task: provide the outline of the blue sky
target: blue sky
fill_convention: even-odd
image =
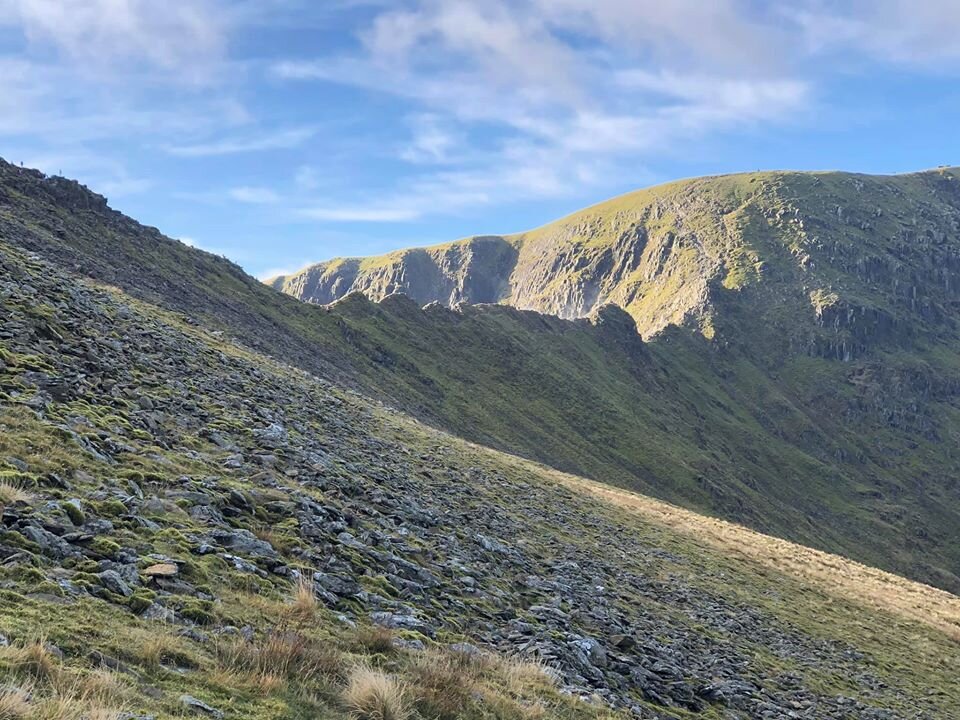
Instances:
[[[235,260],[260,277],[339,255],[364,255],[470,235],[521,231],[621,192],[680,177],[765,168],[844,169],[868,172],[898,172],[960,162],[960,4],[954,0],[710,0],[19,0],[0,0],[0,156],[77,179],[109,197],[113,206],[166,233]]]

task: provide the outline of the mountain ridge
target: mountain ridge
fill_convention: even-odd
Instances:
[[[316,267],[351,262],[362,263],[366,261],[376,262],[414,250],[435,251],[483,239],[502,239],[508,242],[545,229],[555,224],[564,222],[584,213],[600,209],[609,204],[628,200],[654,190],[663,190],[688,183],[729,178],[752,177],[763,174],[770,175],[806,175],[815,177],[834,175],[868,178],[894,178],[946,172],[955,174],[960,170],[960,166],[942,165],[920,170],[894,173],[878,174],[837,170],[760,170],[685,177],[646,187],[628,191],[569,212],[559,218],[527,230],[504,234],[486,234],[466,236],[450,241],[444,241],[426,245],[415,245],[388,251],[384,253],[364,256],[340,256],[308,263],[293,272],[276,274],[263,279],[264,283],[281,291],[286,280],[300,275]]]
[[[629,193],[589,207],[534,230],[507,236],[480,236],[424,248],[414,248],[368,258],[342,258],[314,265],[293,275],[274,278],[269,284],[303,300],[325,303],[356,289],[376,299],[395,292],[407,292],[419,302],[501,302],[565,317],[585,316],[595,306],[609,302],[620,305],[634,316],[645,338],[672,324],[692,323],[710,335],[715,304],[722,290],[737,291],[758,283],[761,268],[798,273],[823,287],[811,287],[807,303],[819,314],[830,299],[835,249],[818,246],[818,232],[842,233],[855,243],[862,240],[857,234],[868,230],[887,234],[892,242],[917,222],[917,214],[931,211],[924,193],[937,193],[935,213],[956,213],[956,168],[887,176],[841,173],[741,173],[674,182]],[[859,348],[840,347],[836,352],[850,354]],[[845,310],[827,307],[826,314]],[[841,264],[835,269],[851,275]],[[821,322],[836,321],[832,314]]]
[[[303,303],[271,290],[225,259],[187,247],[116,213],[98,196],[85,196],[81,186],[0,164],[0,234],[16,246],[222,332],[253,349],[369,395],[467,439],[823,549],[844,555],[952,590],[960,590],[960,554],[953,529],[960,523],[959,462],[948,446],[954,431],[960,371],[949,336],[921,317],[914,336],[892,339],[865,332],[856,345],[859,315],[837,314],[836,302],[822,302],[829,318],[824,327],[785,313],[766,329],[745,313],[716,313],[723,332],[708,339],[700,327],[669,326],[645,342],[617,310],[598,326],[585,320],[565,320],[499,305],[459,307],[458,312],[392,297],[377,305],[356,294],[328,307]],[[749,287],[734,292],[721,288],[717,297],[743,302]],[[836,361],[843,345],[862,348],[847,362]],[[802,324],[803,336],[781,331]],[[770,300],[769,293],[749,298],[751,303]],[[721,341],[735,333],[748,342]],[[809,309],[808,296],[791,296]]]

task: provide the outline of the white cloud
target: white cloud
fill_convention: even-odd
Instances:
[[[228,191],[228,196],[232,199],[242,203],[253,204],[274,204],[280,201],[280,196],[275,192],[269,188],[244,186],[233,188]]]
[[[411,118],[410,124],[413,130],[413,136],[410,142],[400,150],[401,159],[415,164],[432,163],[446,163],[452,160],[451,153],[461,141],[458,133],[449,127],[442,117],[435,114],[422,114]]]
[[[776,63],[783,29],[751,19],[736,0],[662,2],[651,0],[419,0],[381,13],[360,33],[361,51],[352,55],[275,63],[271,72],[281,79],[345,84],[402,98],[421,111],[412,117],[412,136],[399,157],[417,165],[443,165],[441,169],[404,179],[386,203],[380,197],[368,206],[352,204],[342,211],[325,206],[310,216],[325,220],[369,215],[386,219],[462,210],[465,206],[562,195],[634,177],[647,156],[714,133],[740,129],[751,123],[776,122],[791,118],[810,100],[809,86]]]
[[[112,75],[122,72],[128,63],[142,64],[174,73],[180,80],[201,81],[223,55],[225,42],[224,13],[209,0],[178,0],[174,2],[156,2],[152,0],[0,0],[0,24],[13,25],[21,29],[32,45],[41,49],[49,47],[67,58],[79,68],[108,72]]]
[[[939,71],[956,70],[960,55],[960,4],[953,0],[846,0],[832,4],[809,3],[789,16],[801,26],[808,49],[814,52],[851,52],[865,54],[881,61],[907,65],[922,66]]]
[[[297,148],[317,133],[314,128],[301,127],[256,135],[223,138],[194,144],[168,145],[163,148],[168,154],[184,157],[204,157]]]

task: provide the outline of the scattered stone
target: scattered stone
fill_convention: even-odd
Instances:
[[[149,577],[172,577],[178,575],[178,568],[176,564],[170,563],[159,563],[150,566],[141,571],[141,573]]]
[[[221,720],[225,717],[223,712],[190,695],[185,694],[180,696],[179,700],[186,708],[195,712],[207,715],[217,720]]]
[[[102,585],[111,592],[124,597],[130,597],[134,592],[117,571],[113,570],[107,570],[98,574],[98,576]]]

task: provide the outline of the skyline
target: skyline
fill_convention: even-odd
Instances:
[[[504,234],[532,228],[617,194],[682,177],[761,169],[838,170],[892,173],[960,163],[953,119],[960,110],[960,6],[945,1],[799,2],[788,10],[757,2],[719,1],[706,10],[690,0],[664,4],[618,0],[415,1],[343,0],[337,2],[186,0],[161,10],[142,0],[0,0],[0,154],[9,161],[76,178],[109,198],[112,206],[169,235],[230,258],[261,278],[336,256],[374,254],[477,234]]]

